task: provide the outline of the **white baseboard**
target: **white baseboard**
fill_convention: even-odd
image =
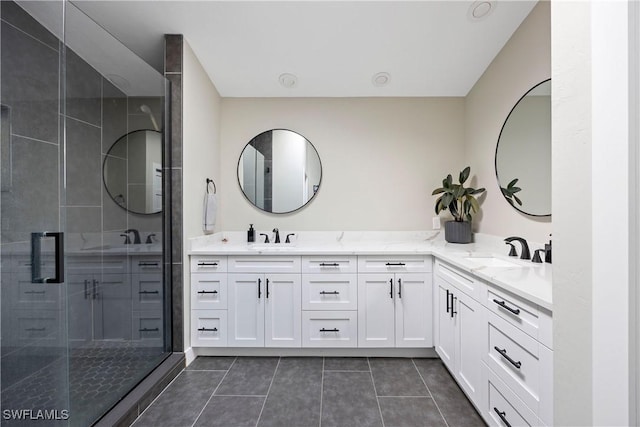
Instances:
[[[188,365],[190,362],[189,352],[194,355],[193,358],[197,356],[284,356],[289,357],[293,356],[318,357],[405,357],[438,358],[434,348],[342,348],[230,348],[208,347],[199,347],[195,348],[190,348],[185,352]]]
[[[187,348],[184,353],[185,355],[186,366],[187,366],[193,362],[197,356],[197,355],[192,347]]]

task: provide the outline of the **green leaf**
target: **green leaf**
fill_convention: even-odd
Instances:
[[[513,195],[513,197],[517,203],[521,206],[522,206],[522,202],[517,196]]]
[[[519,178],[516,178],[512,180],[507,186],[507,188],[511,188],[512,187],[517,183],[518,179]]]
[[[445,178],[446,185],[442,185],[446,188],[450,188],[453,182],[453,179],[451,174],[450,174]]]
[[[475,197],[471,197],[468,199],[471,205],[473,212],[478,212],[479,210],[479,204],[476,198]]]
[[[470,174],[470,168],[468,165],[464,170],[460,172],[459,179],[460,184],[464,184],[468,178]]]
[[[432,196],[433,195],[439,194],[445,192],[445,189],[441,187],[436,189],[432,192]]]

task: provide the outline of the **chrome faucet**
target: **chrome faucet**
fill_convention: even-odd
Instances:
[[[134,235],[134,239],[133,244],[141,244],[141,241],[139,231],[135,229],[127,229],[129,230],[125,230],[124,233],[129,234],[129,233],[133,233]]]
[[[531,257],[528,244],[524,238],[513,236],[514,237],[509,237],[504,239],[505,242],[510,243],[515,240],[520,242],[522,247],[522,250],[520,258],[521,259],[529,260]]]
[[[278,228],[274,228],[273,231],[275,234],[274,244],[275,243],[280,243],[279,229]]]

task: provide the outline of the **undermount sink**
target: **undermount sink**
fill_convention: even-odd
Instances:
[[[521,268],[524,266],[504,259],[491,256],[471,256],[469,257],[465,257],[464,259],[475,264],[482,267],[503,268]]]
[[[259,243],[257,244],[250,244],[249,247],[250,250],[261,251],[285,251],[290,249],[296,245],[289,243]]]

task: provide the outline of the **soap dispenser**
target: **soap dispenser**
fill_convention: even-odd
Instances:
[[[250,227],[247,233],[247,242],[251,243],[255,242],[255,231],[253,227],[253,224],[250,224]]]
[[[551,238],[548,244],[545,244],[545,263],[552,263],[552,243]]]

